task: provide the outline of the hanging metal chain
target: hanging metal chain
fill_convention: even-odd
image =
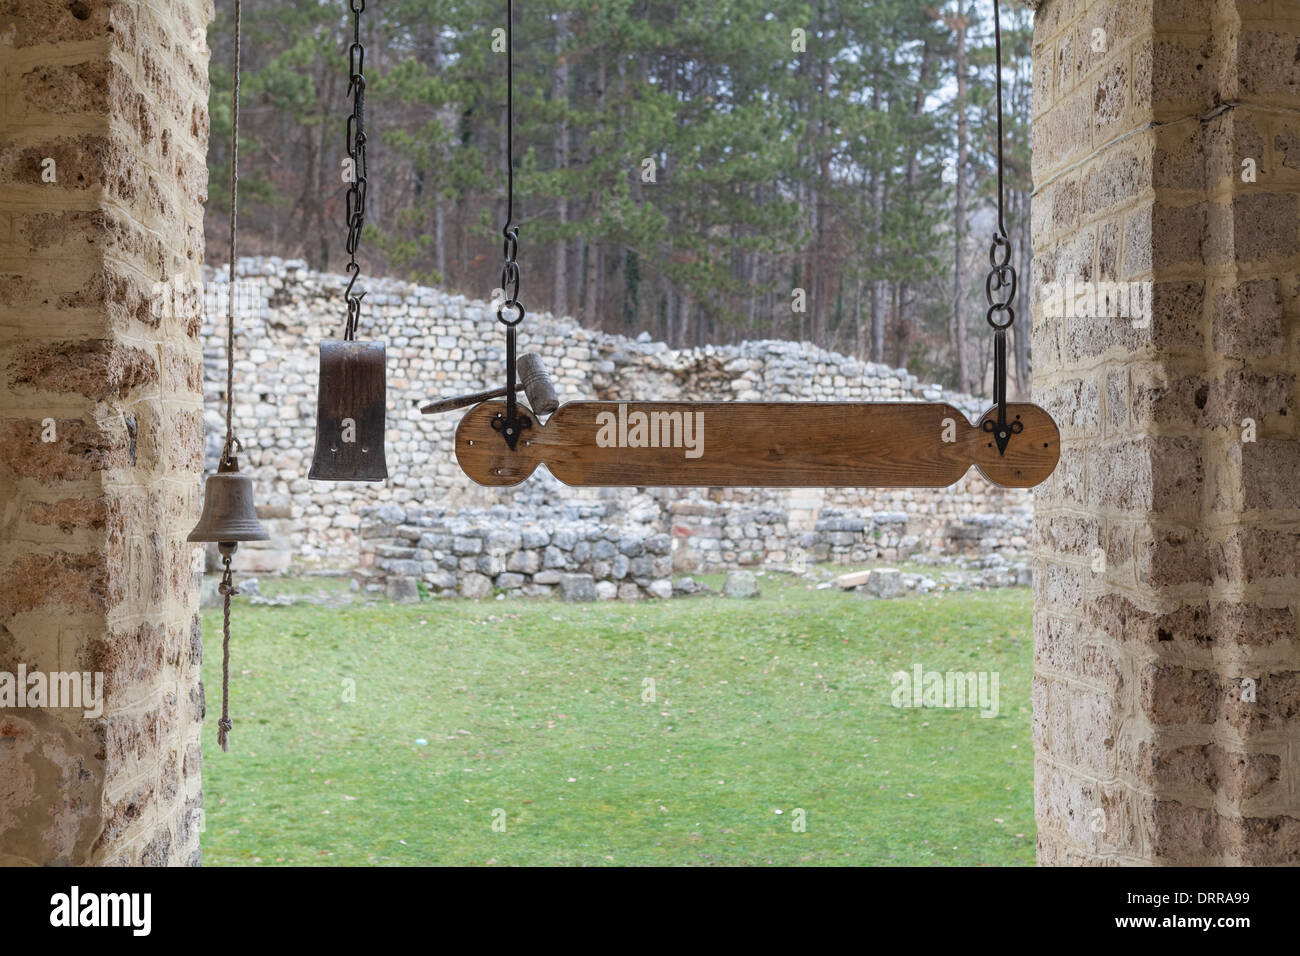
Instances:
[[[507,66],[506,155],[507,179],[507,199],[506,218],[502,229],[504,262],[501,274],[501,285],[504,301],[497,311],[497,319],[506,327],[506,413],[494,419],[492,427],[501,432],[511,450],[516,447],[521,431],[532,426],[531,419],[519,413],[516,398],[516,328],[527,314],[519,299],[520,272],[517,259],[518,251],[518,228],[513,222],[514,198],[513,142],[514,120],[513,100],[514,78],[513,51],[513,0],[507,0],[506,48]]]
[[[236,447],[242,447],[234,434],[232,414],[233,402],[233,359],[236,293],[237,217],[238,181],[238,147],[239,127],[241,0],[235,0],[234,8],[233,75],[230,188],[229,244],[229,269],[228,280],[226,353],[227,363],[225,425],[225,436],[221,457],[221,464],[230,465]]]
[[[1024,429],[1020,420],[1007,422],[1006,380],[1007,376],[1006,332],[1015,322],[1014,301],[1017,290],[1017,271],[1010,265],[1011,249],[1004,218],[1003,98],[999,2],[994,0],[997,139],[997,191],[998,219],[989,252],[990,270],[986,278],[987,322],[995,330],[994,383],[994,400],[997,407],[997,422],[985,420],[982,430],[993,433],[1000,454],[1004,454],[1011,435]]]
[[[231,566],[232,554],[223,554],[224,571],[218,589],[223,598],[222,714],[218,724],[218,742],[224,752],[229,750],[228,738],[233,725],[229,712],[229,703],[230,621],[231,597],[240,592],[233,586],[233,574]]]
[[[989,252],[990,271],[986,278],[987,321],[994,330],[1006,330],[1016,321],[1013,303],[1017,289],[1017,277],[1015,269],[1010,265],[1011,248],[1005,224],[1004,211],[1003,107],[1002,98],[1002,65],[998,0],[994,0],[996,81],[997,191],[998,217]],[[995,318],[995,314],[1004,314],[1004,319]]]
[[[347,152],[351,165],[351,183],[346,195],[345,210],[347,225],[346,249],[350,257],[347,269],[351,276],[345,290],[348,314],[343,339],[354,340],[359,319],[362,299],[366,292],[354,293],[353,288],[360,270],[356,255],[364,226],[367,186],[366,135],[364,127],[364,101],[366,82],[364,74],[364,48],[360,38],[361,15],[365,9],[365,0],[349,0],[353,18],[353,40],[349,48],[349,84],[347,94],[352,96],[352,112],[348,117],[346,130]]]

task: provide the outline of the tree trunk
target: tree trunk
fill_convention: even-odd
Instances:
[[[676,312],[676,294],[674,288],[670,282],[665,282],[664,308],[663,319],[663,338],[671,347],[678,348],[681,344],[680,339],[676,338],[675,320]]]
[[[829,258],[828,230],[831,178],[831,154],[828,111],[830,63],[823,59],[819,73],[818,94],[820,118],[820,133],[819,140],[821,151],[819,158],[816,225],[814,245],[816,252],[814,291],[810,293],[813,323],[813,341],[820,346],[828,345],[829,279],[827,265]]]
[[[560,111],[560,119],[557,125],[554,143],[554,163],[557,170],[567,170],[569,160],[568,133],[568,116],[569,65],[564,49],[567,38],[567,26],[565,13],[559,13],[556,19],[556,31],[555,48],[557,63],[552,82],[552,97]],[[568,314],[569,293],[568,288],[568,241],[563,235],[554,242],[553,310],[557,316]],[[568,191],[562,188],[557,204],[556,215],[558,224],[562,227],[568,222]]]
[[[856,358],[861,359],[865,358],[866,340],[865,331],[863,323],[862,296],[862,289],[863,283],[861,273],[856,276],[855,293],[855,349],[854,354]]]
[[[905,313],[910,285],[909,280],[903,279],[899,283],[896,314],[895,318],[897,333],[895,344],[896,365],[903,368],[906,364],[910,348],[910,336],[911,328]],[[913,101],[912,113],[914,117],[920,117],[924,111],[926,82],[933,57],[933,50],[928,38],[924,42],[918,76],[918,88]],[[919,171],[917,150],[910,150],[908,158],[906,172],[907,194],[910,201],[912,197]]]
[[[954,221],[955,235],[955,251],[953,321],[954,342],[957,355],[959,391],[965,393],[972,391],[967,349],[964,301],[967,281],[964,244],[966,229],[966,170],[968,159],[967,84],[966,32],[968,25],[964,13],[959,10],[958,15],[950,21],[956,35],[955,63],[957,78],[957,97],[956,101],[958,136]]]
[[[882,288],[882,279],[872,278],[870,292],[871,344],[870,356],[872,361],[880,364],[884,363],[884,320]],[[884,186],[885,176],[882,170],[873,169],[871,176],[871,205],[874,263],[880,263],[883,258]],[[872,104],[873,112],[880,109],[880,85],[877,77],[873,81]]]
[[[594,191],[592,215],[593,231],[588,237],[585,271],[584,319],[586,325],[590,328],[597,328],[599,323],[601,253],[599,244],[595,237],[595,228],[600,219],[602,186],[599,182],[591,184]],[[604,91],[606,79],[606,60],[600,56],[596,75],[595,108],[598,114],[604,110]],[[593,151],[590,162],[594,165],[596,157]]]
[[[1030,296],[1022,293],[1018,297],[1017,314],[1013,334],[1016,399],[1029,402],[1031,391],[1029,345],[1033,319]],[[1029,196],[1025,194],[1017,216],[1018,222],[1015,230],[1018,234],[1017,277],[1022,286],[1027,280],[1031,263],[1031,241],[1028,210]]]
[[[755,291],[757,285],[758,263],[758,250],[751,250],[748,255],[748,265],[746,277],[747,291],[747,310],[746,329],[748,335],[756,334],[757,302]]]
[[[584,324],[590,328],[599,328],[599,310],[598,306],[600,257],[599,246],[590,239],[585,245],[584,276],[583,315]],[[598,198],[596,204],[596,211],[600,210]]]
[[[445,239],[446,227],[446,218],[444,202],[440,199],[435,203],[434,218],[435,222],[436,266],[439,277],[439,282],[446,286],[447,282],[446,243]]]

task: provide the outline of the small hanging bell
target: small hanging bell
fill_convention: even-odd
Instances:
[[[224,546],[243,541],[267,540],[269,536],[258,520],[255,509],[252,478],[239,472],[237,455],[222,458],[217,473],[207,477],[205,484],[205,496],[203,512],[198,522],[186,539],[191,542],[218,542]]]
[[[381,481],[388,477],[385,456],[386,392],[386,351],[383,342],[324,340],[320,344],[320,371],[315,449],[308,477],[314,480]]]

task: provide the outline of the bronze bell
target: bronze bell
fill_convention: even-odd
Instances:
[[[186,539],[191,542],[218,542],[225,553],[227,544],[233,551],[234,544],[243,541],[266,540],[270,537],[258,520],[254,502],[252,477],[239,473],[237,456],[232,455],[221,460],[218,472],[207,477],[205,484],[205,496],[203,512],[198,522]]]
[[[315,449],[308,477],[314,480],[382,481],[388,477],[385,456],[386,392],[386,351],[383,342],[325,340],[320,343],[320,371]]]

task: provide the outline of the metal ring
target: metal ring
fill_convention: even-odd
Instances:
[[[508,299],[502,306],[497,309],[497,318],[504,325],[509,328],[516,326],[522,321],[525,316],[525,310],[521,303],[513,299]],[[506,319],[503,313],[506,308],[511,308],[517,310],[518,314],[514,319]]]
[[[509,302],[517,301],[520,282],[520,277],[517,263],[510,261],[503,266],[501,277],[501,285],[505,300]]]
[[[986,300],[991,307],[997,305],[1004,306],[1008,305],[1014,300],[1018,286],[1017,276],[1015,270],[1008,267],[996,268],[986,275]],[[994,301],[994,290],[1008,289],[1000,303]],[[1008,282],[1007,274],[1011,275]],[[996,278],[998,283],[993,284]]]
[[[990,306],[986,315],[986,320],[991,327],[996,330],[1004,330],[1011,327],[1015,320],[1015,316],[1014,309],[1008,304]],[[993,319],[994,312],[1007,312],[1008,318],[1005,323],[1000,324]]]
[[[1011,249],[1010,243],[1008,237],[1000,233],[993,233],[993,241],[990,247],[989,256],[990,267],[996,269],[1001,269],[1007,267],[1010,261]],[[996,252],[1000,247],[1005,252],[1001,262],[996,259]]]

